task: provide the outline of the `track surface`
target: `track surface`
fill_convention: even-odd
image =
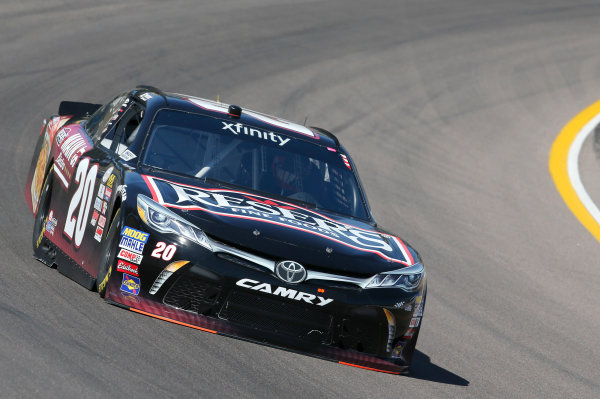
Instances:
[[[599,2],[576,0],[513,1],[447,0],[320,2],[292,0],[216,1],[200,6],[197,1],[146,1],[4,0],[0,5],[0,171],[0,270],[0,397],[258,397],[494,397],[597,398],[600,391],[600,246],[563,204],[548,173],[548,152],[557,133],[574,115],[600,97]],[[325,127],[338,134],[356,160],[378,221],[413,244],[423,255],[429,275],[429,297],[412,377],[399,377],[351,368],[234,339],[215,336],[135,314],[103,303],[100,298],[31,258],[31,218],[23,199],[24,182],[42,118],[55,112],[61,99],[101,102],[139,83],[231,102],[298,121]],[[597,180],[599,165],[588,157],[581,175]]]

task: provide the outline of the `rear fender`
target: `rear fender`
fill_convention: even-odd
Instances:
[[[39,137],[36,144],[28,174],[25,187],[25,198],[31,212],[34,214],[36,213],[39,200],[39,196],[45,176],[51,166],[52,152],[52,143],[57,132],[72,116],[54,116],[44,121]]]

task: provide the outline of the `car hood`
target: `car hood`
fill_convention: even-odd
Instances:
[[[155,201],[177,213],[205,231],[208,236],[243,250],[274,260],[294,260],[311,269],[360,277],[370,276],[380,272],[398,269],[414,264],[418,260],[416,252],[399,238],[375,228],[371,224],[318,209],[309,208],[260,194],[227,188],[218,187],[197,179],[186,179],[172,176],[136,175],[135,179],[130,176],[128,184],[137,183],[138,193],[147,195]]]

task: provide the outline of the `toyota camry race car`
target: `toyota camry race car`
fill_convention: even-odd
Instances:
[[[44,122],[31,164],[25,190],[26,200],[35,217],[33,232],[34,257],[90,290],[95,288],[106,301],[132,311],[209,332],[247,339],[359,367],[397,374],[408,372],[420,328],[426,297],[425,271],[418,253],[398,237],[376,227],[353,161],[335,136],[321,128],[303,126],[235,106],[179,94],[165,93],[150,86],[139,86],[104,105],[63,101],[57,114]]]

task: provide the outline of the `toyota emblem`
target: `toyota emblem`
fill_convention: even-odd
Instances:
[[[284,281],[288,283],[295,284],[299,283],[305,280],[307,275],[307,271],[302,265],[298,263],[293,261],[286,260],[277,263],[275,269],[275,273],[277,277]]]

